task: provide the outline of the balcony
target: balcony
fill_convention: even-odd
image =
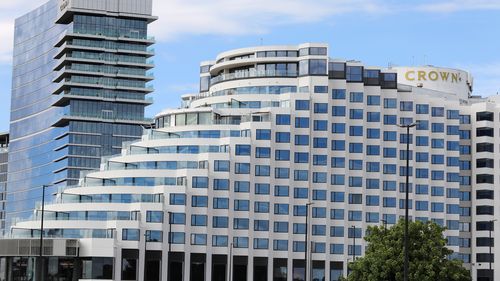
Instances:
[[[298,71],[274,70],[256,70],[252,69],[252,70],[238,72],[226,74],[222,74],[211,79],[211,85],[218,84],[216,83],[227,81],[240,79],[255,78],[278,77],[298,77]]]

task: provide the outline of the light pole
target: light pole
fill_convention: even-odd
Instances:
[[[147,249],[148,235],[148,230],[145,230],[144,235],[144,280],[146,281],[148,280],[147,271],[147,264],[146,260],[147,256]]]
[[[308,254],[308,224],[309,210],[309,206],[314,204],[313,202],[310,202],[306,203],[306,209],[305,232],[305,272],[304,281],[306,281],[308,280],[307,276],[308,277]]]
[[[39,252],[39,280],[42,281],[43,279],[43,242],[44,222],[44,215],[45,195],[45,191],[46,187],[48,187],[51,185],[42,185],[42,192],[41,213],[40,231]]]
[[[171,240],[172,232],[172,212],[169,211],[168,214],[169,225],[168,238],[168,255],[167,260],[168,264],[167,265],[167,281],[172,279],[170,277],[171,271],[170,269],[171,265],[171,250],[172,238]]]
[[[409,267],[409,247],[408,234],[409,202],[409,154],[410,132],[410,128],[415,127],[418,123],[412,123],[408,124],[397,125],[401,128],[406,128],[407,135],[406,142],[406,176],[405,199],[405,219],[404,240],[404,281],[408,281]]]
[[[494,281],[494,275],[492,269],[492,246],[493,242],[492,235],[492,231],[494,226],[494,222],[498,220],[496,219],[492,220],[490,220],[489,235],[489,273],[490,278],[491,276],[491,281]]]
[[[352,254],[353,262],[355,262],[355,257],[356,241],[356,226],[353,225],[352,227],[353,231],[352,236],[353,234],[353,245]]]

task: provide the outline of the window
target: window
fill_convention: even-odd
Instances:
[[[308,100],[296,100],[295,103],[295,109],[298,110],[309,110],[310,108],[310,101]]]
[[[350,119],[363,119],[363,109],[350,109]]]
[[[297,181],[308,181],[308,170],[294,170],[294,180]]]
[[[429,112],[429,105],[425,104],[417,104],[416,107],[416,113],[419,114],[428,114]]]
[[[363,103],[363,92],[351,92],[350,95],[350,102],[353,103]]]
[[[397,116],[395,115],[384,115],[384,125],[396,125],[397,123]]]
[[[349,211],[348,214],[348,220],[351,221],[362,221],[362,211]]]
[[[293,189],[293,198],[299,199],[301,198],[306,199],[308,196],[308,192],[309,192],[307,188],[301,187],[297,187]]]
[[[275,160],[278,161],[289,161],[290,159],[290,151],[288,150],[275,150]]]
[[[194,176],[193,178],[192,176],[192,187],[195,188],[208,188],[208,177],[198,177]]]
[[[345,201],[344,196],[344,192],[332,192],[331,195],[331,202],[343,202]]]
[[[332,106],[332,116],[345,116],[346,114],[346,107],[344,106]],[[361,118],[362,120],[362,117]]]
[[[314,113],[328,113],[328,103],[314,103]]]
[[[334,168],[344,168],[345,166],[345,158],[343,157],[332,157],[331,160],[331,167]]]
[[[380,137],[380,129],[378,129],[368,128],[367,131],[367,138],[370,139],[379,139]]]
[[[234,210],[237,211],[249,211],[249,200],[234,200]]]
[[[170,213],[169,217],[169,222],[172,224],[179,224],[184,225],[186,220],[186,215],[183,213]]]
[[[367,98],[367,105],[380,105],[380,96],[368,95]]]
[[[270,158],[271,149],[268,147],[256,147],[256,152],[255,157],[258,158]]]
[[[326,183],[327,181],[327,173],[323,172],[313,172],[313,183]]]
[[[289,195],[289,186],[277,185],[274,188],[274,195],[278,197],[288,197]]]
[[[275,178],[280,179],[288,179],[290,173],[289,168],[275,168]]]
[[[269,213],[269,203],[267,202],[262,202],[256,201],[254,204],[254,212],[257,213]]]
[[[314,93],[328,93],[328,86],[314,86]]]
[[[363,82],[363,67],[361,66],[347,66],[346,71],[346,80],[349,82]]]
[[[138,229],[122,229],[122,240],[127,241],[140,241],[140,230]]]
[[[397,132],[395,131],[384,131],[384,141],[396,141],[397,139]]]
[[[366,198],[366,205],[369,206],[379,206],[379,196],[367,195]]]
[[[269,231],[269,221],[267,220],[254,220],[254,231]]]
[[[336,174],[332,174],[331,177],[331,184],[334,185],[344,185],[345,183],[345,176],[343,175]]]
[[[332,123],[332,133],[337,133],[341,134],[345,133],[345,123]]]
[[[229,198],[219,198],[215,197],[217,198],[213,198],[213,208],[216,209],[229,209]]]
[[[383,200],[383,207],[394,208],[396,207],[396,198],[392,197],[384,197]]]
[[[476,115],[476,121],[494,121],[494,113],[492,112],[488,112],[484,111],[486,112],[477,112]]]
[[[367,145],[367,155],[380,155],[380,146],[376,145]]]
[[[411,101],[401,101],[400,104],[400,111],[413,111],[413,102]]]
[[[432,116],[435,117],[444,117],[444,107],[432,107]]]
[[[330,237],[344,237],[344,227],[342,226],[331,226],[330,229]]]
[[[186,203],[186,195],[184,194],[177,194],[171,193],[170,196],[170,205],[185,205]]]
[[[288,215],[289,213],[289,205],[287,204],[274,204],[274,214],[281,215]]]
[[[317,131],[327,131],[328,129],[328,121],[326,120],[314,120],[313,125],[314,130]]]
[[[362,194],[349,194],[349,204],[362,204]]]
[[[362,170],[363,168],[363,160],[349,160],[349,169],[352,170]]]
[[[162,223],[163,221],[163,211],[147,211],[146,214],[146,222],[155,223]]]
[[[380,122],[380,112],[367,112],[367,122]]]
[[[238,145],[238,143],[235,147],[236,152],[234,153],[237,155],[239,155],[250,156],[251,152],[251,146],[249,145]]]
[[[257,129],[256,132],[256,139],[259,140],[270,140],[271,138],[271,130],[267,129]]]
[[[332,92],[332,99],[345,99],[346,94],[346,90],[344,89],[333,89]]]
[[[207,243],[207,235],[205,234],[191,234],[191,245],[206,245]]]
[[[290,115],[286,114],[277,114],[276,117],[276,125],[290,125],[290,121],[291,121]]]
[[[235,163],[235,174],[250,174],[250,163]]]
[[[214,171],[219,172],[227,172],[229,171],[230,161],[224,160],[215,160],[214,163]]]
[[[344,220],[344,209],[331,209],[330,214],[330,218],[334,220]]]
[[[276,221],[278,222],[274,222],[274,226],[273,228],[275,233],[287,233],[288,231],[288,229],[289,223],[287,222]]]
[[[213,189],[216,190],[229,190],[229,180],[227,179],[214,179],[213,185]]]
[[[295,127],[298,128],[309,128],[309,118],[303,117],[296,117],[295,120]]]
[[[191,225],[194,226],[207,226],[207,216],[205,215],[191,215]]]
[[[270,176],[270,166],[268,165],[255,165],[255,176]]]
[[[325,190],[313,190],[313,200],[317,200],[326,201],[327,197],[327,191]]]
[[[349,146],[349,152],[352,153],[363,153],[363,143],[350,143]]]
[[[214,216],[213,219],[213,227],[216,228],[228,228],[228,217],[222,216]]]
[[[307,135],[295,135],[295,145],[301,145],[305,146],[309,145],[309,136]]]
[[[349,130],[350,134],[350,136],[363,136],[363,126],[350,126]]]
[[[192,207],[208,207],[208,197],[206,196],[192,196]]]
[[[395,98],[384,98],[384,108],[397,108],[397,99]]]
[[[269,247],[269,239],[265,238],[254,238],[254,244],[253,242],[254,248],[255,249],[268,249]]]
[[[273,250],[278,251],[288,251],[288,240],[273,240]]]
[[[270,192],[270,184],[264,183],[256,183],[255,186],[255,194],[268,195]]]
[[[246,181],[235,181],[234,186],[234,187],[235,192],[240,192],[244,193],[249,192],[250,182]]]
[[[228,236],[222,235],[216,235],[212,236],[212,246],[215,247],[227,247],[228,243]]]
[[[316,166],[326,166],[327,164],[327,155],[313,155],[313,165]]]

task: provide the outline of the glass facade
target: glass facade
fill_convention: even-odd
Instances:
[[[149,126],[152,122],[144,117],[144,108],[152,102],[144,96],[153,91],[148,83],[153,79],[148,70],[154,66],[149,59],[154,53],[149,47],[153,42],[147,36],[148,17],[134,19],[115,16],[107,16],[105,12],[92,16],[76,13],[58,22],[59,1],[51,0],[46,4],[16,20],[15,29],[10,131],[12,142],[9,158],[8,180],[5,205],[7,231],[13,220],[29,218],[42,195],[42,186],[46,184],[46,200],[61,187],[76,185],[82,172],[98,168],[103,157],[120,153],[123,142],[134,140],[142,135],[142,126]]]

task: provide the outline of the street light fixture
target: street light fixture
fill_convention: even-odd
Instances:
[[[307,281],[308,279],[308,256],[308,224],[309,210],[309,206],[314,204],[313,202],[310,202],[306,203],[306,214],[305,239],[305,272],[304,281]]]
[[[405,198],[405,218],[404,239],[404,281],[408,281],[409,267],[409,248],[408,233],[409,203],[409,155],[410,133],[410,128],[416,127],[417,123],[413,123],[409,124],[396,125],[401,128],[406,128],[407,135],[406,142],[406,175]]]
[[[42,281],[43,279],[43,242],[44,222],[44,215],[45,195],[45,189],[52,185],[42,185],[42,192],[41,213],[40,231],[39,252],[39,270],[38,270],[40,278],[38,280]]]
[[[493,241],[492,236],[492,232],[495,220],[496,222],[497,220],[498,219],[494,219],[489,221],[490,222],[489,231],[489,270],[489,276],[492,278],[491,281],[494,281],[494,275],[492,269],[492,258],[493,260],[492,253],[492,247]]]

